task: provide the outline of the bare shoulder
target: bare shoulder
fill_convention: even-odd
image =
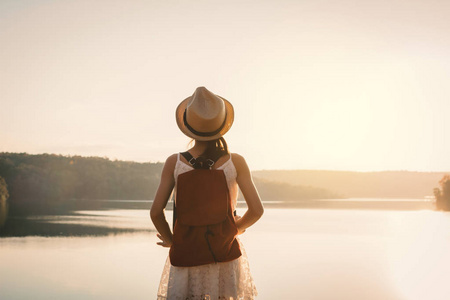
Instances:
[[[232,160],[234,164],[240,164],[245,163],[245,158],[241,155],[237,153],[230,153]]]
[[[172,164],[176,163],[178,154],[176,153],[175,153],[171,155],[166,159],[166,163],[171,164]]]
[[[238,174],[245,172],[248,172],[248,167],[245,159],[242,155],[235,153],[231,153],[231,157],[234,165]]]
[[[166,160],[164,164],[164,170],[166,170],[172,172],[174,171],[175,165],[177,161],[177,153],[170,155]]]

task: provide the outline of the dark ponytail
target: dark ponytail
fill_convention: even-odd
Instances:
[[[229,153],[227,144],[224,138],[222,137],[214,140],[208,141],[207,142],[207,146],[205,150],[201,155],[202,156],[206,158],[208,158],[212,160],[217,161],[220,157]]]

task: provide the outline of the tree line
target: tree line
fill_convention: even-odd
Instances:
[[[443,172],[425,172],[403,171],[386,171],[368,172],[346,171],[314,170],[262,170],[253,172],[254,177],[275,180],[295,185],[299,184],[305,186],[322,187],[333,191],[349,198],[422,198],[432,195],[433,189],[438,181],[447,173]]]
[[[8,213],[8,202],[9,194],[8,192],[6,183],[3,177],[0,177],[0,228],[2,228],[6,221],[6,220]]]
[[[440,210],[449,211],[450,211],[450,175],[445,175],[439,182],[440,188],[435,188],[434,190],[434,194],[436,201],[436,209]]]
[[[10,215],[48,213],[49,210],[57,208],[62,209],[68,208],[69,204],[77,200],[151,200],[156,192],[160,179],[163,163],[141,163],[126,161],[111,160],[107,158],[93,157],[69,156],[50,154],[31,155],[26,153],[0,153],[0,174],[4,179],[9,191]],[[299,186],[255,178],[255,183],[263,200],[296,200],[334,198],[340,197],[326,189],[307,186]]]
[[[162,163],[140,163],[124,161],[112,161],[107,158],[55,155],[51,154],[31,155],[24,153],[0,153],[0,174],[6,181],[10,197],[10,213],[17,214],[39,213],[53,207],[60,207],[65,205],[69,200],[117,199],[127,199],[132,200],[152,198],[157,187],[162,169]]]

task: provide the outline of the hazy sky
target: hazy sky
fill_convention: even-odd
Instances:
[[[164,161],[168,155],[184,150],[189,140],[178,130],[174,116],[176,106],[199,86],[204,86],[229,100],[235,107],[235,123],[226,137],[231,150],[244,155],[252,169],[302,169],[450,171],[450,1],[366,1],[285,1],[185,1],[13,0],[0,0],[0,151],[91,155],[135,161]]]

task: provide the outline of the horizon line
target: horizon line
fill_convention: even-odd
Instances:
[[[293,169],[289,168],[283,169],[255,169],[251,172],[270,171],[316,171],[339,172],[346,172],[369,173],[397,172],[434,173],[446,173],[450,174],[450,171],[431,171],[398,169],[396,170],[393,169],[389,170],[359,170],[337,169],[313,169],[307,168],[303,169],[297,168]],[[15,152],[1,151],[0,154],[16,154],[37,155],[46,155],[66,157],[70,158],[71,157],[97,158],[106,159],[112,161],[130,162],[137,163],[153,163],[157,164],[159,163],[164,164],[164,161],[150,161],[152,160],[145,161],[127,160],[115,158],[111,158],[107,156],[102,156],[94,155],[88,156],[76,154],[70,154],[44,153],[37,153],[19,152]]]

